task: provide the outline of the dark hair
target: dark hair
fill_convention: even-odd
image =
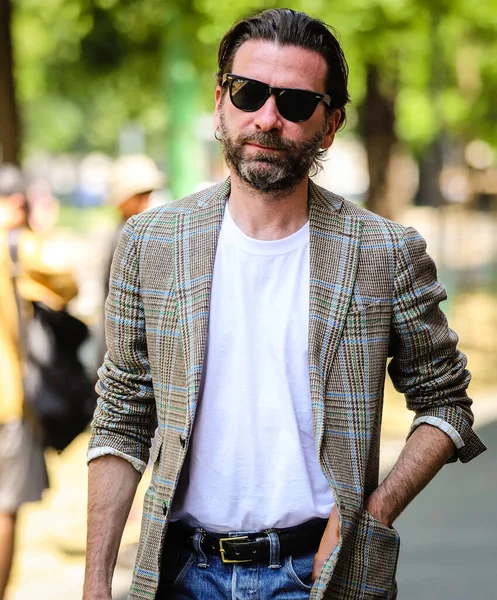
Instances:
[[[287,9],[269,9],[248,18],[238,21],[224,36],[220,44],[218,52],[218,66],[217,81],[220,86],[223,74],[231,72],[235,54],[242,44],[249,40],[257,40],[273,42],[282,45],[291,45],[315,51],[323,57],[327,65],[326,93],[331,96],[331,104],[328,110],[333,111],[337,109],[341,111],[340,126],[344,123],[346,114],[345,106],[350,100],[347,88],[348,72],[348,66],[342,49],[337,39],[337,32],[321,20],[310,16],[305,13]]]

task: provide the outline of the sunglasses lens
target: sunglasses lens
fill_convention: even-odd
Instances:
[[[231,100],[234,106],[241,110],[251,112],[259,110],[265,102],[268,96],[268,86],[261,82],[246,80],[242,78],[235,78],[231,81],[230,92]]]
[[[277,95],[277,106],[280,113],[285,119],[294,122],[302,122],[307,120],[311,117],[315,110],[319,100],[314,93],[301,90],[286,90]]]

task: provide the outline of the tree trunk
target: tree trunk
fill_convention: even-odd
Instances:
[[[436,139],[428,147],[419,161],[419,186],[416,201],[417,205],[431,206],[437,208],[443,206],[444,202],[440,187],[440,178],[443,166],[443,149],[441,139]]]
[[[15,95],[11,30],[11,21],[12,9],[11,0],[0,0],[0,162],[7,162],[19,165],[20,161],[20,127]]]
[[[395,213],[394,196],[389,188],[390,172],[393,154],[397,143],[397,137],[395,133],[395,112],[396,90],[392,87],[387,91],[382,89],[378,69],[375,65],[369,64],[367,68],[366,82],[367,86],[365,99],[359,110],[360,126],[367,154],[370,183],[366,205],[369,210],[387,218],[393,218]]]

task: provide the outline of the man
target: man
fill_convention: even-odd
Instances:
[[[21,231],[26,221],[26,200],[24,194],[24,182],[20,170],[12,165],[0,165],[0,376],[2,382],[0,396],[0,599],[3,599],[8,582],[14,553],[17,516],[20,506],[25,502],[40,499],[41,493],[48,483],[42,448],[31,427],[23,418],[23,393],[21,355],[19,344],[18,306],[13,283],[14,272],[9,246],[17,242],[17,232]]]
[[[109,200],[118,210],[120,217],[119,223],[112,237],[110,248],[108,264],[105,273],[105,292],[108,293],[108,282],[113,254],[118,243],[123,228],[127,220],[133,216],[145,211],[148,207],[150,196],[153,191],[162,187],[164,181],[163,176],[152,159],[145,155],[139,154],[135,155],[127,155],[116,159],[111,168],[109,180]]]
[[[26,348],[21,340],[25,341],[25,325],[30,315],[29,308],[34,301],[41,302],[55,310],[62,308],[78,292],[71,273],[61,268],[60,256],[47,257],[28,224],[28,208],[22,171],[13,165],[4,164],[0,166],[0,405],[0,600],[4,597],[11,569],[15,545],[17,514],[23,503],[40,500],[43,490],[49,485],[39,427],[25,406],[23,378],[25,367]]]
[[[465,358],[456,349],[456,340],[437,304],[446,297],[420,234],[372,214],[311,183],[309,174],[345,119],[347,68],[339,43],[323,23],[299,12],[272,9],[236,24],[220,42],[215,118],[231,177],[227,182],[128,221],[115,257],[107,306],[108,355],[100,372],[99,399],[89,453],[89,525],[84,599],[109,598],[112,572],[124,523],[139,477],[149,457],[150,440],[157,426],[152,452],[153,477],[145,499],[143,524],[130,599],[321,598],[348,600],[396,597],[395,573],[400,541],[391,523],[447,461],[469,461],[485,449],[473,431]],[[393,356],[388,372],[416,415],[410,436],[392,472],[378,488],[379,441],[386,357]]]
[[[154,190],[161,188],[164,182],[164,177],[150,157],[140,154],[122,156],[115,160],[110,170],[109,183],[109,201],[117,208],[120,217],[119,222],[112,235],[110,242],[103,275],[103,298],[107,297],[109,290],[109,278],[113,256],[126,221],[135,215],[139,214],[148,208],[150,196]],[[104,331],[104,327],[102,326],[100,341],[101,355],[96,358],[99,367],[107,350]]]

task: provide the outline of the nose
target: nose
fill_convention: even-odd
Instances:
[[[277,108],[275,95],[273,93],[261,108],[254,113],[254,123],[257,128],[262,131],[270,131],[275,129],[279,130],[282,128],[283,122],[282,118]]]

